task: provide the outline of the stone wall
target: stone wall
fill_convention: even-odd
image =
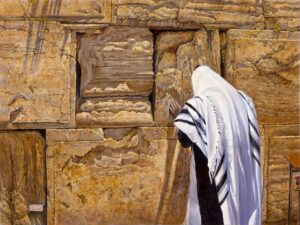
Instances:
[[[173,97],[182,104],[192,95],[190,79],[193,71],[199,64],[209,65],[237,88],[245,91],[254,101],[258,114],[261,143],[261,166],[264,177],[264,224],[285,224],[287,216],[288,166],[283,156],[287,153],[299,151],[299,111],[300,5],[297,0],[234,0],[230,1],[182,0],[0,0],[0,204],[0,225],[28,225],[115,224],[119,225],[162,224],[183,224],[188,194],[190,150],[181,148],[168,111],[169,100]],[[29,212],[29,204],[44,204],[44,212]],[[296,221],[296,202],[294,198],[293,217]]]

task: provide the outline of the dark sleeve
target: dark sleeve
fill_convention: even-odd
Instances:
[[[192,142],[190,140],[182,131],[178,130],[177,134],[178,138],[178,139],[183,147],[186,148],[192,146]]]

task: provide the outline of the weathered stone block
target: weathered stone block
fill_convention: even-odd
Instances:
[[[30,204],[38,203],[46,205],[45,182],[45,169],[44,162],[45,158],[44,153],[45,145],[44,140],[38,132],[0,132],[0,183],[0,225],[30,225],[40,225],[45,224],[45,213],[30,213],[28,210]]]
[[[47,130],[47,137],[52,137],[48,142],[47,155],[48,205],[48,225],[69,224],[125,224],[167,224],[170,219],[169,210],[174,208],[174,203],[182,203],[176,205],[178,214],[173,219],[175,225],[183,222],[186,208],[188,175],[188,162],[185,151],[181,148],[180,143],[175,140],[167,140],[167,128],[119,128],[117,129],[104,129],[102,133],[99,128],[93,133],[99,133],[95,142],[88,137],[93,129],[65,130],[59,130],[60,136],[56,136],[57,130]],[[61,135],[66,137],[73,132],[73,137],[62,140]],[[88,142],[82,137],[87,137]]]
[[[169,113],[169,104],[172,97],[182,104],[192,96],[191,74],[198,65],[208,65],[220,74],[220,41],[218,31],[210,31],[198,30],[200,31],[174,32],[161,32],[156,39],[155,50],[156,55],[155,70],[155,120],[156,126],[173,126],[172,119]]]
[[[266,28],[269,29],[275,29],[288,30],[299,29],[300,27],[300,5],[298,0],[290,0],[286,1],[274,0],[267,0],[265,1],[264,2],[264,14],[266,22]]]
[[[275,137],[270,138],[269,143],[270,147],[269,164],[269,168],[268,172],[269,176],[268,183],[268,210],[267,215],[268,221],[278,221],[285,222],[287,218],[288,200],[288,177],[289,173],[287,161],[284,159],[284,155],[288,153],[295,152],[295,153],[300,151],[300,136],[291,137],[285,136]],[[297,218],[297,192],[293,191],[293,207],[292,216],[295,221]],[[294,179],[292,184],[296,184],[295,183]],[[296,187],[293,185],[293,189]]]
[[[30,19],[38,17],[48,20],[53,20],[73,22],[96,23],[100,22],[103,23],[111,22],[111,0],[47,0],[22,0],[16,1],[8,0],[0,0],[0,17],[5,19],[10,18],[20,17],[20,19]]]
[[[264,21],[262,5],[262,0],[257,1],[255,0],[250,0],[240,1],[238,0],[230,1],[225,0],[219,1],[193,0],[179,0],[179,7],[178,20],[180,23],[185,22],[191,22],[202,25],[209,28],[219,28],[226,29],[235,27],[246,28],[253,28],[264,29]]]
[[[152,92],[154,79],[153,78],[152,58],[153,52],[153,41],[152,34],[148,28],[136,28],[112,26],[103,29],[102,33],[94,35],[87,35],[82,38],[80,43],[79,60],[82,69],[81,84],[81,100],[79,110],[76,116],[77,124],[82,127],[93,126],[98,126],[102,127],[109,126],[125,126],[152,125],[153,121],[149,96]]]
[[[75,51],[75,44],[70,31],[62,29],[61,25],[57,23],[43,22],[0,22],[0,36],[1,34],[0,46],[0,127],[9,128],[36,128],[59,127],[70,127],[74,122],[75,77],[75,65],[74,61]]]
[[[300,151],[299,125],[277,126],[267,125],[265,128],[265,137],[264,166],[264,194],[265,202],[264,206],[265,216],[265,222],[272,224],[285,224],[287,219],[288,195],[288,182],[289,172],[288,163],[285,157],[288,153]],[[293,209],[292,214],[293,220],[297,220],[297,193],[293,191]],[[294,179],[293,182],[295,184]]]
[[[157,26],[176,26],[177,22],[178,14],[178,4],[179,0],[152,0],[148,1],[142,0],[112,0],[112,19],[113,23],[119,24],[134,25]]]
[[[112,0],[112,22],[116,24],[131,25],[138,25],[152,27],[185,28],[197,28],[201,27],[226,29],[235,27],[248,28],[264,28],[264,21],[262,0],[257,1],[253,0],[239,1],[214,1],[194,0],[190,1],[184,0],[153,0],[149,1],[129,0]]]
[[[299,123],[299,67],[298,62],[300,55],[299,41],[300,33],[282,32],[278,33],[271,31],[237,30],[229,30],[227,33],[227,46],[225,60],[225,78],[233,84],[236,88],[241,89],[251,96],[254,101],[258,114],[259,122],[266,124],[286,124]]]

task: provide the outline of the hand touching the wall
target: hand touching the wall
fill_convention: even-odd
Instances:
[[[177,117],[177,116],[181,111],[182,108],[178,102],[174,99],[172,99],[169,106],[169,110],[171,114],[173,117],[173,118]]]

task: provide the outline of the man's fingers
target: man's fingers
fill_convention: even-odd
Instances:
[[[176,101],[176,109],[179,110],[180,110],[180,106]]]
[[[177,101],[174,101],[175,107],[178,112],[181,108],[181,107]]]
[[[170,107],[169,108],[171,113],[174,114],[175,110],[174,104],[171,100]]]
[[[180,112],[182,107],[181,106],[175,99],[171,99],[169,107],[169,110],[173,116],[174,117],[176,117]]]

